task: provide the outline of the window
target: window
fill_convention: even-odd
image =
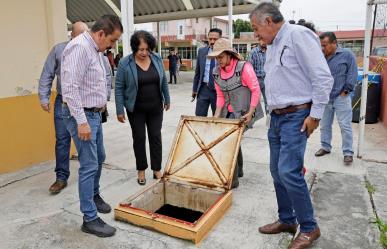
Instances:
[[[178,49],[178,53],[181,59],[196,59],[197,55],[197,47],[195,46],[193,47],[179,47]]]
[[[179,35],[183,35],[183,25],[179,25]]]
[[[199,23],[199,18],[196,18],[196,23]]]
[[[165,33],[167,32],[168,22],[166,21],[161,21],[160,24],[160,33],[166,34]]]

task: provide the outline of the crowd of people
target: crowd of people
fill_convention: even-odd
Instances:
[[[284,232],[295,234],[299,226],[300,233],[291,243],[290,248],[308,248],[321,234],[314,215],[313,207],[303,172],[305,148],[309,136],[321,125],[321,149],[314,155],[323,156],[331,152],[332,124],[335,112],[342,132],[344,161],[348,165],[353,161],[350,94],[356,82],[357,68],[353,53],[337,45],[337,40],[334,33],[328,32],[317,35],[313,24],[306,22],[286,22],[278,8],[270,3],[260,3],[250,14],[249,18],[259,45],[251,51],[247,61],[234,50],[229,40],[222,38],[222,30],[213,27],[208,33],[208,45],[198,51],[191,96],[196,102],[195,115],[206,117],[210,107],[214,118],[245,119],[246,130],[252,127],[255,121],[266,115],[269,120],[268,138],[270,151],[270,172],[272,176],[278,205],[278,220],[258,228],[262,234],[276,234]],[[162,146],[161,131],[164,111],[168,111],[171,106],[168,84],[176,81],[177,66],[182,61],[173,50],[168,57],[171,75],[168,83],[162,59],[155,53],[156,39],[147,31],[136,31],[130,38],[131,54],[114,62],[111,50],[123,32],[122,24],[117,16],[105,15],[95,22],[90,31],[85,23],[74,23],[70,41],[54,46],[46,61],[39,84],[39,96],[43,110],[50,112],[49,101],[53,79],[57,76],[57,95],[54,108],[56,139],[56,180],[48,190],[55,195],[66,187],[70,173],[69,168],[70,144],[72,138],[77,149],[79,160],[79,188],[80,208],[83,215],[82,231],[102,237],[114,236],[116,229],[98,217],[98,213],[110,213],[112,208],[100,196],[99,184],[105,153],[103,138],[102,123],[106,114],[106,103],[110,100],[111,83],[114,67],[117,67],[115,90],[116,115],[119,122],[124,123],[128,119],[132,132],[138,184],[146,185],[145,171],[148,167],[146,152],[146,133],[149,141],[151,170],[155,179],[161,178]],[[239,184],[238,177],[243,177],[243,156],[240,148],[232,185],[235,189]],[[263,108],[260,99],[261,93],[263,97]]]

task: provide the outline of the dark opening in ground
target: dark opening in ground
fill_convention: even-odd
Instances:
[[[199,219],[203,214],[202,212],[192,210],[184,208],[174,206],[169,204],[166,204],[159,209],[155,212],[155,213],[171,217],[177,219],[178,219],[192,223],[193,223]]]

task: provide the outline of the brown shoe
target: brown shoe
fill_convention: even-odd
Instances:
[[[320,231],[319,227],[318,226],[315,230],[309,233],[299,233],[299,235],[294,239],[289,248],[292,249],[302,249],[309,248],[313,243],[313,242],[319,238],[321,234]]]
[[[60,193],[62,189],[63,189],[67,186],[67,182],[65,181],[57,180],[50,186],[49,191],[52,194],[56,194]]]
[[[280,223],[281,222],[277,221],[276,222],[259,227],[259,232],[263,234],[278,234],[283,232],[287,232],[293,234],[295,234],[297,230],[298,225],[296,224],[292,224],[292,225]]]
[[[327,151],[321,148],[321,149],[318,150],[315,154],[316,157],[325,156],[323,155],[330,154],[330,151]]]

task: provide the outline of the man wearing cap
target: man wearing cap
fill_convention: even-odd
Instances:
[[[208,41],[209,45],[205,47],[199,49],[197,59],[194,79],[193,82],[192,98],[197,100],[196,105],[195,116],[202,116],[206,117],[208,114],[208,109],[211,105],[212,114],[214,115],[216,107],[216,94],[212,75],[212,71],[215,66],[215,59],[210,59],[206,57],[212,51],[214,43],[222,36],[222,30],[215,28],[211,28],[208,34]]]
[[[318,38],[311,30],[299,25],[292,25],[284,21],[282,14],[274,4],[265,2],[258,5],[249,16],[255,36],[268,44],[265,68],[266,75],[265,84],[268,109],[271,115],[271,120],[268,133],[270,152],[270,171],[273,179],[278,205],[278,220],[259,228],[259,232],[265,234],[276,234],[284,232],[295,233],[299,224],[300,232],[288,248],[295,249],[309,248],[320,236],[320,230],[314,217],[314,212],[308,188],[302,172],[307,139],[318,126],[329,98],[333,83],[333,79],[330,73],[329,68],[320,48],[320,42]]]

